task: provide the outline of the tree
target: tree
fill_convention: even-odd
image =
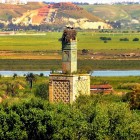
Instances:
[[[20,116],[15,112],[11,110],[10,113],[5,112],[7,111],[2,111],[1,109],[0,118],[1,118],[0,121],[0,139],[2,140],[6,140],[10,139],[8,140],[12,139],[10,140],[15,139],[27,139],[27,134],[24,128],[24,126],[21,120],[20,121]]]
[[[41,72],[39,76],[42,77],[45,75],[42,73]]]
[[[30,89],[32,89],[33,85],[33,82],[36,81],[36,76],[32,73],[28,73],[30,74],[27,74],[25,78],[26,78],[26,81],[28,81],[30,85]]]
[[[49,88],[48,90],[49,87],[47,83],[42,83],[44,84],[40,84],[37,88],[35,92],[35,96],[36,95],[42,98],[47,99],[49,98]]]
[[[139,38],[134,38],[133,41],[139,41]]]
[[[13,75],[13,79],[14,79],[18,76],[17,75],[15,72]]]

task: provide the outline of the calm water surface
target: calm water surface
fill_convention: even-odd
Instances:
[[[94,76],[140,76],[140,70],[131,70],[123,71],[119,70],[121,71],[115,70],[105,70],[99,71],[101,70],[97,71],[99,70],[95,71],[93,71],[91,75]],[[13,76],[15,73],[19,76],[23,76],[29,73],[32,73],[40,75],[41,72],[42,74],[43,72],[44,76],[49,76],[50,72],[51,71],[0,71],[0,75],[5,76]]]

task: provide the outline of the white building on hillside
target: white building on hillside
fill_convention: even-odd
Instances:
[[[7,4],[13,4],[17,5],[20,4],[18,5],[23,4],[27,4],[27,0],[0,0],[0,3]]]

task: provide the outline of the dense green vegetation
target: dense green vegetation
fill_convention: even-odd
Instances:
[[[136,108],[138,104],[128,104],[132,101],[139,102],[139,96],[137,99],[133,98],[124,97],[115,95],[101,95],[85,96],[81,95],[72,105],[60,103],[49,104],[48,99],[48,78],[40,74],[40,76],[35,76],[36,81],[33,81],[33,86],[31,90],[30,84],[25,77],[18,77],[18,75],[14,74],[13,77],[0,77],[0,96],[3,100],[0,106],[0,138],[5,140],[10,139],[30,139],[28,140],[37,139],[51,139],[55,140],[60,139],[68,139],[72,140],[79,139],[115,139],[119,140],[122,139],[126,140],[133,139],[140,139],[140,115],[139,110],[135,110],[130,110],[131,105],[136,105],[134,109],[140,109]],[[115,91],[124,90],[129,92],[134,90],[129,88],[131,87],[139,81],[140,77],[92,77],[91,84],[108,83],[113,86]]]
[[[72,140],[79,139],[115,139],[117,140],[122,139],[126,140],[131,139],[140,139],[140,133],[139,129],[140,125],[140,119],[139,115],[131,111],[126,103],[121,103],[120,100],[111,95],[107,96],[103,96],[99,95],[100,96],[87,97],[89,96],[82,96],[72,105],[67,105],[59,103],[57,104],[51,104],[46,101],[35,97],[27,101],[23,101],[19,103],[15,103],[9,106],[4,105],[6,104],[1,105],[0,110],[1,111],[0,116],[0,125],[1,123],[0,132],[1,132],[0,139],[30,139],[28,140],[35,139],[41,140],[44,139],[54,139],[52,140],[61,139],[68,139]]]

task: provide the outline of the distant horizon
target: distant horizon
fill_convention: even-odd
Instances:
[[[126,1],[122,0],[52,0],[54,1],[50,0],[43,0],[41,1],[50,2],[57,2],[55,3],[60,2],[77,2],[81,3],[79,2],[92,4],[99,3],[99,4],[102,3],[104,4],[107,3],[105,4],[109,3],[107,4],[116,3],[119,2],[117,3],[121,2],[123,3],[124,2],[139,2],[140,4],[140,0],[124,0]],[[32,0],[32,1],[33,1],[34,0]],[[36,1],[37,1],[38,0],[36,0]]]

